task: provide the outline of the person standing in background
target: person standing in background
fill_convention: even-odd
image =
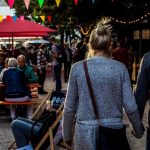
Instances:
[[[46,77],[46,67],[47,63],[45,53],[45,45],[43,44],[38,47],[40,48],[39,51],[37,53],[37,68],[38,82],[38,83],[42,86],[38,88],[38,93],[41,94],[46,94],[49,92],[45,91],[44,90],[44,84]]]
[[[61,52],[59,51],[62,51],[62,49],[58,49],[59,46],[58,45],[54,36],[53,35],[50,39],[52,45],[51,50],[52,62],[54,74],[54,78],[56,83],[55,89],[57,90],[61,90],[62,86],[61,78],[61,74],[62,62],[58,60],[62,59],[59,57],[63,57],[61,56],[60,55]]]
[[[69,49],[69,44],[68,43],[64,43],[63,57],[64,67],[64,82],[67,82],[69,77],[71,67],[72,61],[72,52],[70,48]]]

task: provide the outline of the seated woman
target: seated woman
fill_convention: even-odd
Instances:
[[[19,117],[13,121],[11,125],[11,127],[13,134],[14,135],[17,147],[17,150],[23,150],[27,149],[29,150],[33,150],[35,145],[31,145],[34,143],[31,144],[31,138],[37,140],[39,135],[40,129],[43,129],[43,126],[44,122],[37,122],[33,121],[29,119]],[[60,125],[57,131],[59,131],[59,133],[55,133],[57,134],[54,136],[54,145],[57,145],[60,140],[62,137],[61,126],[61,122]],[[54,109],[53,108],[49,100],[48,102],[47,100],[46,111],[53,112],[57,111]],[[51,115],[51,119],[47,119],[52,122],[51,123],[51,124],[53,123],[55,119],[55,115]],[[49,127],[48,125],[48,128],[45,130],[47,131]],[[46,117],[45,118],[46,120],[44,121],[47,121]],[[33,138],[33,135],[36,136]],[[33,132],[33,134],[32,135],[32,130]],[[47,147],[42,148],[44,149]],[[34,128],[33,126],[34,124]],[[45,144],[44,146],[46,146]]]
[[[20,102],[29,101],[30,99],[29,94],[30,96],[30,92],[27,88],[26,85],[28,82],[26,77],[22,70],[21,71],[17,69],[17,60],[14,58],[9,58],[8,63],[8,69],[3,73],[2,82],[6,85],[5,92],[5,100],[11,102]],[[10,105],[11,118],[13,121],[16,117],[16,106],[14,105]],[[30,118],[31,118],[33,111],[33,106],[31,105],[30,104],[27,108],[27,117]]]

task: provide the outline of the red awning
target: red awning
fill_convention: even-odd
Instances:
[[[33,22],[32,21],[22,20],[19,18],[18,18],[15,23],[13,19],[7,20],[8,19],[4,19],[0,24],[0,37],[20,37],[24,36],[22,37],[29,36],[42,36],[47,34],[48,33],[52,32],[56,32],[56,30],[52,29],[49,28]]]

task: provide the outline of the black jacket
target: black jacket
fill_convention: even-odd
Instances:
[[[143,56],[143,57],[141,61],[140,68],[138,74],[138,76],[135,90],[134,92],[135,96],[139,111],[141,120],[143,117],[143,115],[146,103],[149,98],[150,82],[150,52],[149,52],[147,53]],[[150,116],[148,117],[149,119],[150,117]],[[150,121],[149,124],[150,126]]]

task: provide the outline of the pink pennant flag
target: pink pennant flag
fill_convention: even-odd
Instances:
[[[24,20],[24,16],[20,16],[20,18],[23,22]]]
[[[30,0],[24,0],[25,5],[27,9],[29,8]]]
[[[47,16],[48,21],[51,22],[52,16]]]
[[[10,7],[11,8],[12,8],[14,4],[14,0],[8,0],[8,4]]]
[[[6,19],[9,21],[11,20],[11,16],[9,15],[5,17],[7,18]]]
[[[76,6],[78,2],[78,0],[74,0],[75,4]]]

